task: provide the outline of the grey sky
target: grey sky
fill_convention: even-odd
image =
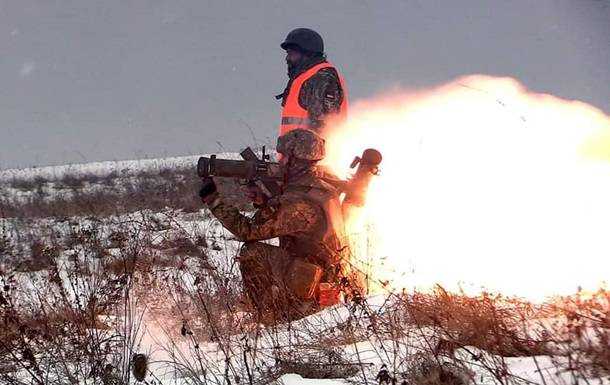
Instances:
[[[100,160],[194,154],[219,150],[218,141],[228,150],[237,150],[253,141],[249,126],[259,141],[273,141],[280,107],[273,97],[282,90],[286,80],[284,56],[278,45],[291,28],[301,26],[315,28],[324,36],[329,58],[342,70],[347,80],[351,99],[363,98],[392,87],[418,87],[439,84],[462,74],[480,73],[515,77],[534,90],[588,102],[610,113],[610,0],[419,0],[389,1],[367,0],[342,1],[304,0],[294,1],[112,0],[98,1],[76,0],[0,0],[0,168]]]

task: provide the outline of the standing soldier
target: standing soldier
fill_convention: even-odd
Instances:
[[[334,66],[326,60],[322,37],[315,31],[305,28],[297,28],[290,32],[281,46],[286,52],[286,58],[289,80],[285,89],[277,98],[282,100],[282,114],[279,135],[283,135],[292,130],[298,128],[309,129],[323,135],[329,119],[333,117],[346,118],[348,101],[346,88],[342,77]]]
[[[346,250],[339,191],[323,179],[325,172],[315,164],[325,156],[324,140],[312,131],[296,129],[278,138],[277,150],[282,156],[280,163],[284,176],[283,193],[269,200],[261,196],[252,198],[258,208],[253,218],[242,215],[237,208],[224,203],[217,192],[213,179],[205,179],[199,194],[214,216],[239,240],[245,242],[239,253],[239,263],[246,292],[264,322],[296,319],[315,312],[323,306],[336,303],[341,272]],[[271,245],[262,241],[279,237],[279,246]]]

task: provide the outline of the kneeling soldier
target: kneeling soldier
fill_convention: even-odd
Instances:
[[[343,260],[347,251],[344,233],[339,191],[321,176],[328,175],[317,163],[325,156],[324,140],[312,131],[296,129],[278,138],[277,151],[281,156],[280,165],[285,178],[281,194],[268,200],[255,190],[251,190],[251,196],[258,210],[252,218],[242,215],[237,208],[224,203],[217,191],[214,182],[211,178],[204,180],[200,195],[215,217],[238,239],[244,242],[239,254],[239,262],[245,289],[264,322],[272,322],[297,319],[317,311],[323,305],[328,304],[328,292],[323,293],[324,302],[320,303],[320,287],[337,294]],[[279,237],[279,246],[274,246],[262,241]]]

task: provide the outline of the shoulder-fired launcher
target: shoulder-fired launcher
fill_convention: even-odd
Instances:
[[[269,156],[263,151],[263,158],[258,158],[252,149],[248,147],[240,153],[243,160],[225,159],[220,159],[213,155],[209,157],[200,157],[197,166],[197,172],[200,178],[211,177],[226,177],[244,180],[249,183],[258,183],[263,185],[271,197],[281,193],[282,172],[279,163],[269,161]],[[361,157],[356,156],[349,168],[356,168],[355,172],[348,180],[332,179],[325,180],[341,190],[345,195],[343,202],[353,206],[364,206],[366,193],[373,175],[377,175],[382,158],[381,153],[374,149],[365,149]]]
[[[261,183],[271,197],[281,193],[281,189],[279,183],[282,179],[282,173],[278,162],[269,162],[269,156],[265,154],[264,147],[262,159],[259,159],[252,149],[248,147],[240,153],[243,160],[225,159],[220,159],[213,155],[209,157],[200,157],[197,166],[197,173],[200,178],[211,177],[226,177],[244,180],[249,183]]]

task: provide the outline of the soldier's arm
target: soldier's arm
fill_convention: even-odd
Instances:
[[[218,197],[209,207],[214,216],[240,241],[254,241],[265,240],[287,235],[291,235],[311,231],[317,226],[321,214],[316,207],[306,202],[297,202],[280,205],[277,210],[256,221],[241,214],[238,209],[230,205],[226,204]]]
[[[339,112],[343,97],[343,91],[340,84],[337,73],[334,69],[322,69],[317,73],[305,82],[299,95],[299,104],[308,111],[308,118],[310,119],[312,128],[317,129],[323,128],[327,115]]]

